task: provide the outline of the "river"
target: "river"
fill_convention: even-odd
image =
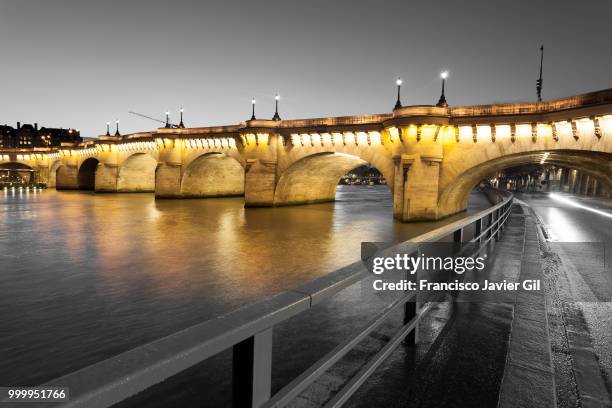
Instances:
[[[364,241],[398,241],[407,239],[463,215],[435,223],[403,224],[393,220],[391,194],[386,186],[339,186],[336,203],[274,208],[244,209],[242,198],[175,200],[155,200],[151,194],[97,194],[82,192],[0,192],[0,385],[35,385],[91,364],[220,314],[301,284],[359,259],[360,243]],[[488,201],[474,192],[470,198],[470,212],[487,207]]]

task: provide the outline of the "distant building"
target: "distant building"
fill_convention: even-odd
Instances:
[[[77,129],[49,128],[41,127],[39,130],[37,122],[33,125],[29,124],[22,125],[17,121],[17,129],[7,125],[0,125],[0,148],[22,148],[45,147],[58,147],[64,144],[74,144],[82,141],[79,130]]]

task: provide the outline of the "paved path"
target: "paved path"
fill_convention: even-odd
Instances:
[[[554,392],[546,327],[546,316],[543,295],[540,291],[539,308],[526,308],[517,313],[514,296],[477,303],[440,304],[423,321],[422,341],[416,346],[405,346],[398,349],[346,405],[352,407],[497,407],[502,389],[506,398],[499,404],[504,407],[527,406],[541,407],[554,404]],[[491,264],[486,279],[515,281],[541,275],[541,269],[528,263],[540,259],[537,250],[528,257],[524,257],[526,241],[531,245],[537,241],[534,221],[526,221],[523,209],[518,205],[514,210],[502,240],[495,245]],[[484,275],[475,280],[484,280]],[[525,400],[533,405],[524,405]]]
[[[537,216],[544,241],[542,247],[550,308],[549,317],[559,406],[605,407],[612,406],[609,395],[612,388],[612,271],[610,262],[612,253],[612,201],[556,193],[552,194],[523,194],[516,196],[531,207]]]

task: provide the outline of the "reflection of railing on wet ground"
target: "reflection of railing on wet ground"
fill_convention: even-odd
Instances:
[[[325,405],[331,407],[341,406],[363,383],[403,340],[410,342],[418,342],[418,322],[427,310],[427,305],[420,306],[412,294],[406,294],[395,300],[365,325],[359,332],[337,346],[278,392],[271,396],[272,360],[272,334],[275,326],[317,305],[348,287],[370,276],[363,262],[356,262],[335,272],[315,280],[300,287],[277,295],[268,300],[254,304],[178,332],[49,382],[43,385],[69,387],[71,400],[64,405],[71,407],[109,407],[230,348],[233,350],[233,379],[232,390],[234,406],[271,407],[285,406],[313,383],[378,327],[395,311],[403,309],[403,324],[391,338]],[[457,244],[468,243],[482,248],[490,241],[499,238],[511,211],[513,196],[507,195],[501,202],[486,210],[436,229],[397,246],[404,253],[418,253],[421,242],[436,242],[451,238]]]

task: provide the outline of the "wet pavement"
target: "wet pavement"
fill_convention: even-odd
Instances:
[[[530,347],[522,347],[519,352],[510,350],[519,343],[510,341],[516,334],[513,328],[514,306],[515,298],[505,296],[501,298],[492,298],[485,302],[464,303],[460,302],[438,304],[423,319],[420,332],[421,340],[416,346],[403,345],[382,365],[353,397],[346,406],[357,407],[497,407],[501,388],[514,391],[524,378],[517,378],[516,372],[527,375],[530,384],[544,382],[544,387],[538,394],[546,401],[550,401],[552,394],[552,381],[548,381],[548,400],[546,396],[546,381],[542,381],[541,373],[528,373],[534,368],[528,363]],[[486,275],[473,280],[483,279],[517,281],[522,273],[522,265],[525,237],[525,221],[521,206],[516,206],[501,241],[496,244],[491,255],[492,261]],[[514,358],[512,362],[518,369],[513,373],[506,372],[509,350]],[[508,383],[508,377],[514,377],[514,382]],[[517,399],[512,398],[508,407]]]
[[[521,228],[519,216],[515,214],[501,241],[495,246],[489,277],[523,280],[528,277],[542,279],[545,289],[534,294],[519,293],[513,302],[500,301],[485,303],[437,303],[422,321],[419,345],[401,345],[375,372],[348,402],[347,407],[549,407],[611,407],[609,395],[612,339],[611,307],[612,279],[609,259],[604,259],[612,250],[610,246],[612,203],[608,200],[574,197],[560,194],[552,195],[518,195],[518,199],[531,207],[522,206],[527,223]],[[385,332],[371,339],[343,364],[339,364],[318,383],[298,398],[292,406],[303,407],[322,406],[346,381],[391,335]]]
[[[587,406],[611,406],[610,395],[612,388],[612,270],[610,262],[612,251],[612,201],[598,198],[589,198],[559,193],[547,194],[524,194],[516,196],[531,207],[539,219],[543,240],[541,247],[548,295],[550,328],[557,389],[558,407]]]

